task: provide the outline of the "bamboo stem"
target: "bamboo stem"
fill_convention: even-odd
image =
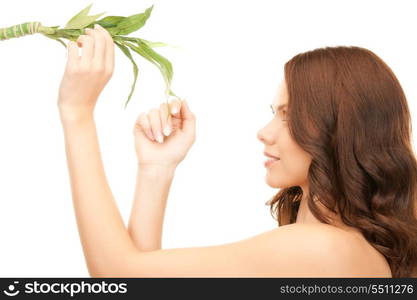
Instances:
[[[56,30],[52,28],[42,26],[40,22],[28,22],[4,28],[0,28],[0,40],[5,40],[13,38],[17,38],[22,36],[36,34],[34,33],[54,34]]]

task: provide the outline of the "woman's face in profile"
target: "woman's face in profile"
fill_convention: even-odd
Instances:
[[[268,185],[274,188],[284,188],[294,186],[307,186],[307,177],[308,171],[311,161],[311,156],[300,147],[293,139],[290,135],[287,122],[287,113],[288,95],[285,80],[282,80],[279,86],[278,91],[271,105],[273,116],[269,123],[258,132],[258,138],[265,146],[263,150],[273,156],[281,158],[268,165],[267,168],[266,180]]]

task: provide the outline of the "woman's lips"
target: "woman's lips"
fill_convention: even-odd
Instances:
[[[264,166],[267,167],[268,167],[275,162],[279,161],[281,159],[277,156],[275,156],[270,153],[269,153],[266,151],[264,151],[264,155],[269,158],[268,160],[264,162]]]
[[[265,161],[264,164],[265,167],[268,167],[272,164],[278,161],[280,161],[280,159],[269,159]]]

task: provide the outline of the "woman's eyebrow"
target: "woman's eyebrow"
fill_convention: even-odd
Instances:
[[[277,107],[277,111],[278,111],[287,106],[287,104],[282,104]],[[273,105],[272,104],[270,105],[273,110],[275,110]]]
[[[277,109],[278,111],[287,106],[287,104],[282,104],[278,106]]]

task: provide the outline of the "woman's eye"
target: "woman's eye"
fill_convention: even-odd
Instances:
[[[286,111],[285,110],[281,110],[280,117],[282,121],[287,121],[286,116]]]
[[[278,110],[279,118],[283,121],[287,121],[286,118],[286,110],[282,109],[280,109]],[[276,112],[273,106],[272,105],[270,106],[272,114],[275,116],[276,116]]]

